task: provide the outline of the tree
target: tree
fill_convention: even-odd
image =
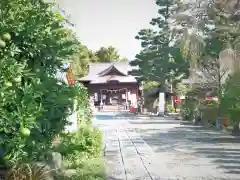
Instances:
[[[86,75],[87,75],[89,62],[90,63],[115,62],[124,61],[128,61],[128,59],[126,58],[121,58],[116,49],[111,46],[107,48],[103,47],[101,47],[98,51],[94,52],[91,50],[87,48],[87,46],[80,44],[77,52],[71,59],[71,63],[73,71],[74,77],[76,79],[77,79]]]
[[[71,65],[73,72],[74,78],[77,79],[86,75],[88,70],[88,66],[90,62],[94,62],[96,60],[90,51],[87,47],[81,44],[79,44],[79,48],[77,53],[72,57],[71,61]]]
[[[239,34],[237,29],[239,29],[237,24],[230,18],[228,18],[232,16],[230,12],[227,13],[219,2],[215,2],[208,10],[205,15],[205,22],[208,22],[208,25],[204,27],[199,27],[203,35],[198,37],[194,40],[190,38],[185,47],[188,51],[191,57],[190,61],[194,62],[195,66],[201,67],[201,70],[208,78],[205,79],[212,79],[206,85],[212,87],[216,89],[221,89],[222,78],[225,78],[226,73],[228,73],[229,69],[234,67],[229,67],[230,62],[224,62],[220,60],[223,59],[219,56],[222,54],[227,54],[230,61],[235,61],[236,48],[239,43],[238,40]],[[193,54],[197,54],[197,56],[193,56]],[[219,96],[222,93],[218,92]],[[228,28],[231,27],[231,29]]]
[[[138,69],[131,72],[130,73],[138,77],[142,80],[146,82],[157,81],[166,86],[173,94],[176,84],[176,82],[188,74],[188,63],[183,57],[181,53],[179,43],[175,39],[174,34],[171,27],[171,23],[172,17],[176,12],[176,7],[178,7],[179,1],[171,0],[157,0],[156,3],[159,7],[158,14],[159,12],[159,17],[153,18],[150,24],[154,27],[151,29],[142,29],[135,38],[141,41],[141,45],[143,49],[140,53],[136,55],[136,59],[130,63],[133,66],[138,66]],[[172,106],[174,106],[174,101],[172,97]]]
[[[153,28],[158,30],[148,29],[142,29],[135,38],[141,41],[141,45],[143,49],[140,53],[136,55],[136,59],[130,63],[133,66],[137,66],[140,68],[131,72],[134,75],[139,76],[142,80],[153,81],[158,81],[164,84],[168,81],[171,85],[173,80],[177,77],[182,77],[183,73],[187,73],[188,67],[187,62],[182,58],[180,50],[179,45],[173,43],[172,35],[169,22],[170,19],[175,10],[174,5],[176,5],[175,1],[159,1],[161,0],[155,2],[159,7],[159,17],[152,19],[151,23],[154,27]]]
[[[27,0],[4,0],[0,5],[0,17],[1,21],[0,26],[1,31],[0,66],[0,90],[1,94],[0,103],[0,146],[0,150],[4,152],[5,160],[9,163],[14,163],[17,161],[40,160],[51,147],[53,138],[63,131],[68,122],[67,117],[71,114],[71,110],[73,105],[73,101],[79,92],[56,79],[56,72],[61,69],[63,70],[63,63],[71,58],[75,54],[79,44],[77,40],[72,33],[68,29],[64,27],[64,21],[60,20],[52,10],[52,6],[43,2],[42,0],[35,1]]]
[[[90,61],[93,63],[95,63],[99,61],[99,59],[96,55],[96,53],[91,50],[88,51]]]
[[[239,49],[239,24],[238,26],[239,19],[238,15],[239,5],[239,1],[231,0],[233,1],[223,1],[204,1],[202,2],[198,1],[186,4],[186,7],[191,7],[191,12],[186,15],[186,13],[182,16],[177,15],[176,22],[185,25],[185,32],[182,37],[183,42],[182,51],[184,56],[188,58],[195,77],[201,90],[205,89],[213,91],[221,100],[223,93],[223,85],[229,74],[234,71],[234,65],[230,66],[229,64],[236,64],[236,59]],[[218,108],[219,118],[220,118],[222,109],[220,105]],[[194,27],[195,31],[191,31]]]
[[[97,52],[96,50],[95,54],[98,59],[98,62],[112,62],[125,61],[128,59],[124,58],[120,58],[120,54],[119,56],[117,49],[112,46],[108,46],[110,47],[105,48],[107,47],[101,47]]]
[[[224,86],[223,91],[224,95],[221,100],[221,106],[223,107],[222,110],[229,116],[235,132],[239,132],[239,128],[240,122],[239,118],[240,110],[240,105],[239,101],[240,97],[240,87],[239,83],[240,71],[238,71],[236,72],[230,76],[228,80]]]
[[[206,41],[213,43],[212,48],[216,45],[218,49],[219,49],[221,45],[221,51],[228,49],[232,46],[236,46],[238,40],[239,33],[237,33],[238,29],[238,25],[236,24],[239,20],[237,19],[238,17],[239,2],[235,0],[225,1],[227,0],[219,1],[206,1],[208,0],[200,1],[199,0],[192,2],[188,2],[184,4],[185,9],[183,8],[178,8],[180,9],[175,18],[175,23],[182,26],[180,32],[184,32],[182,38],[182,51],[185,56],[187,56],[191,63],[196,64],[202,57],[202,52],[206,50],[204,50]],[[218,56],[219,54],[219,50],[214,54]],[[208,39],[213,37],[214,42]],[[191,9],[190,13],[185,13],[190,11],[188,10]],[[196,30],[192,31],[193,27]]]

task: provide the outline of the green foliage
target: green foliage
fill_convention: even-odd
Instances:
[[[142,85],[143,83],[143,90],[147,90],[146,91],[153,89],[152,88],[160,86],[161,83],[154,81],[143,81]]]
[[[63,156],[63,166],[62,170],[56,172],[56,169],[51,169],[47,166],[43,164],[39,163],[22,163],[14,165],[7,173],[6,180],[54,180],[52,179],[61,180],[105,180],[106,178],[105,168],[103,159],[101,159],[102,141],[102,136],[101,132],[97,129],[93,128],[91,124],[85,124],[80,127],[79,132],[67,134],[62,134],[59,141],[52,150],[60,152]],[[71,175],[67,175],[67,171],[75,172]]]
[[[204,105],[207,107],[212,108],[217,108],[218,107],[218,103],[217,102],[213,100],[208,100],[210,101],[205,101]]]
[[[92,117],[92,111],[90,107],[88,95],[88,91],[86,87],[85,86],[81,84],[76,82],[74,87],[76,92],[77,92],[77,95],[74,100],[74,111],[78,112],[77,113],[78,124],[80,124],[84,122],[90,122]]]
[[[195,100],[194,100],[190,98],[186,98],[180,105],[181,105],[180,108],[180,114],[183,120],[192,120],[192,119],[194,116],[194,112],[196,108],[197,105]]]
[[[238,72],[237,72],[232,75],[224,86],[223,97],[222,97],[220,106],[223,111],[224,112],[228,114],[233,125],[238,125],[238,124],[240,121],[239,117],[240,111],[240,88],[239,81],[240,73]]]
[[[6,46],[0,49],[0,92],[1,96],[0,101],[0,135],[1,133],[0,144],[1,149],[5,154],[5,159],[9,164],[19,161],[38,160],[42,158],[47,150],[51,148],[52,139],[58,134],[62,132],[64,128],[68,123],[67,118],[71,113],[73,109],[73,101],[80,94],[75,89],[68,86],[56,79],[56,72],[62,68],[63,62],[69,59],[77,51],[78,43],[72,32],[62,26],[63,22],[58,19],[51,9],[51,5],[47,4],[42,1],[20,0],[6,0],[0,4],[0,30],[2,39],[6,42]],[[24,136],[20,131],[23,127],[31,131],[29,136]],[[7,37],[6,33],[11,35]]]
[[[84,76],[87,75],[88,71],[88,65],[91,61],[92,56],[91,58],[90,56],[91,56],[89,49],[85,46],[81,44],[79,46],[78,52],[72,57],[71,61],[74,78],[76,79]]]
[[[171,30],[168,23],[170,16],[174,11],[174,7],[176,2],[174,0],[170,1],[155,1],[159,7],[159,17],[152,19],[150,24],[155,26],[151,29],[141,29],[136,37],[136,39],[141,41],[141,45],[143,49],[140,53],[136,55],[136,59],[130,63],[133,66],[137,66],[140,68],[137,70],[133,70],[130,74],[137,76],[142,80],[147,81],[156,81],[160,82],[164,84],[166,80],[172,80],[179,76],[183,74],[187,75],[188,69],[188,64],[183,58],[181,54],[180,49],[178,44],[174,44],[170,43],[173,41],[171,34]],[[156,31],[152,29],[158,29]]]
[[[115,47],[110,46],[106,48],[105,47],[101,47],[98,51],[94,52],[90,50],[85,46],[81,44],[79,44],[78,50],[76,54],[71,58],[71,62],[74,76],[75,79],[77,79],[86,75],[87,75],[88,71],[88,67],[89,63],[98,63],[111,62],[128,61],[128,59],[126,58],[120,58],[120,56],[118,52]]]
[[[173,104],[167,104],[165,105],[166,107],[165,108],[167,113],[171,113],[175,112],[175,108],[171,105]]]
[[[115,48],[111,46],[110,46],[106,48],[105,47],[101,47],[98,51],[95,52],[96,57],[98,58],[98,62],[114,62],[123,61],[127,61],[127,59],[125,58],[120,58],[120,56],[116,48]]]
[[[177,83],[176,86],[176,92],[178,96],[184,96],[188,93],[186,92],[189,92],[191,88],[189,86],[182,83]]]
[[[71,177],[65,177],[59,180],[105,180],[107,179],[106,175],[106,171],[104,161],[101,159],[92,159],[90,160],[89,160],[82,162],[81,168],[77,168],[77,173]]]
[[[100,156],[101,151],[102,147],[102,136],[101,132],[97,129],[93,128],[91,124],[83,124],[76,133],[72,133],[64,135],[61,140],[61,143],[56,147],[56,151],[61,153],[69,162],[76,165],[79,161],[79,163],[84,160],[92,158],[96,158]]]
[[[85,123],[80,126],[78,131],[75,133],[66,134],[62,136],[58,145],[54,147],[54,151],[60,152],[64,158],[64,169],[75,169],[77,173],[70,178],[64,178],[67,180],[84,179],[82,180],[101,179],[105,179],[105,171],[103,161],[101,158],[102,148],[103,144],[102,139],[103,141],[102,133],[97,129],[92,127],[92,124]]]
[[[189,30],[192,26],[192,21],[187,18],[179,18],[179,24],[187,24],[191,27],[186,28],[186,25],[184,30],[186,33],[182,37],[183,44],[182,44],[181,48],[185,57],[188,57],[188,60],[193,64],[203,65],[207,70],[215,68],[219,72],[219,62],[218,60],[220,52],[230,48],[234,50],[238,50],[239,40],[239,30],[238,19],[231,17],[238,15],[232,13],[239,10],[237,5],[233,5],[234,3],[230,1],[210,1],[207,3],[202,3],[201,5],[196,2],[195,5],[196,6],[195,11],[199,11],[193,16],[189,18],[194,19],[198,19],[199,23],[193,27],[198,29],[189,34]],[[188,3],[184,6],[192,6],[190,5],[195,3]],[[203,61],[207,59],[207,63]],[[230,6],[229,3],[233,3]]]
[[[76,103],[75,105],[76,107],[75,106],[75,111],[77,111],[83,108],[89,108],[89,103],[88,92],[87,88],[83,85],[79,83],[76,82],[74,88],[74,92],[76,93],[75,100],[76,100],[75,103]]]

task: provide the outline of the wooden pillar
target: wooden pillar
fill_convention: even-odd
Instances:
[[[125,89],[125,94],[126,98],[125,96],[126,104],[126,111],[128,108],[128,91],[129,90]]]
[[[125,89],[125,97],[126,95],[125,99],[127,105],[128,100],[127,89]]]

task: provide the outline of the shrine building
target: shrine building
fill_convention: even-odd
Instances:
[[[113,107],[121,107],[126,109],[129,105],[133,105],[133,106],[137,104],[137,100],[140,94],[139,88],[139,84],[134,76],[130,76],[128,72],[132,70],[132,68],[129,64],[129,62],[114,62],[110,63],[94,63],[89,65],[88,75],[79,79],[79,82],[83,83],[88,89],[90,97],[92,97],[94,101],[94,106]]]

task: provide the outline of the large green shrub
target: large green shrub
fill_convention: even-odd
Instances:
[[[173,104],[167,103],[165,105],[165,109],[167,113],[174,113],[175,112],[175,108],[171,105]]]
[[[195,104],[197,104],[195,100],[191,98],[186,98],[180,105],[180,114],[182,118],[182,119],[187,120],[192,120],[194,116],[194,112],[196,108],[197,105]]]
[[[92,115],[92,110],[91,110],[89,101],[87,88],[84,85],[76,83],[75,85],[75,89],[76,89],[78,93],[75,103],[75,109],[77,112],[78,125],[79,124],[83,123],[81,122],[91,121]]]
[[[54,149],[56,151],[61,153],[65,158],[69,164],[67,165],[73,168],[72,166],[75,166],[80,164],[85,160],[99,157],[101,155],[102,145],[103,145],[102,138],[102,133],[97,129],[92,127],[92,125],[87,123],[88,124],[82,124],[77,132],[73,133],[66,134],[62,136],[60,142]]]
[[[240,114],[240,83],[239,85],[240,72],[236,72],[230,77],[229,78],[224,86],[223,94],[222,98],[220,102],[221,102],[220,106],[223,113],[227,114],[230,119],[230,121],[234,127],[234,128],[239,130]]]
[[[78,44],[76,39],[69,30],[63,27],[63,22],[59,20],[51,9],[51,5],[45,3],[41,0],[5,0],[0,3],[0,77],[0,150],[5,153],[4,159],[9,163],[13,163],[20,160],[24,161],[31,160],[39,160],[50,147],[53,137],[62,132],[67,123],[67,119],[73,108],[73,102],[76,97],[80,97],[78,91],[58,81],[55,76],[57,70],[61,69],[63,62],[67,60],[73,55]]]

